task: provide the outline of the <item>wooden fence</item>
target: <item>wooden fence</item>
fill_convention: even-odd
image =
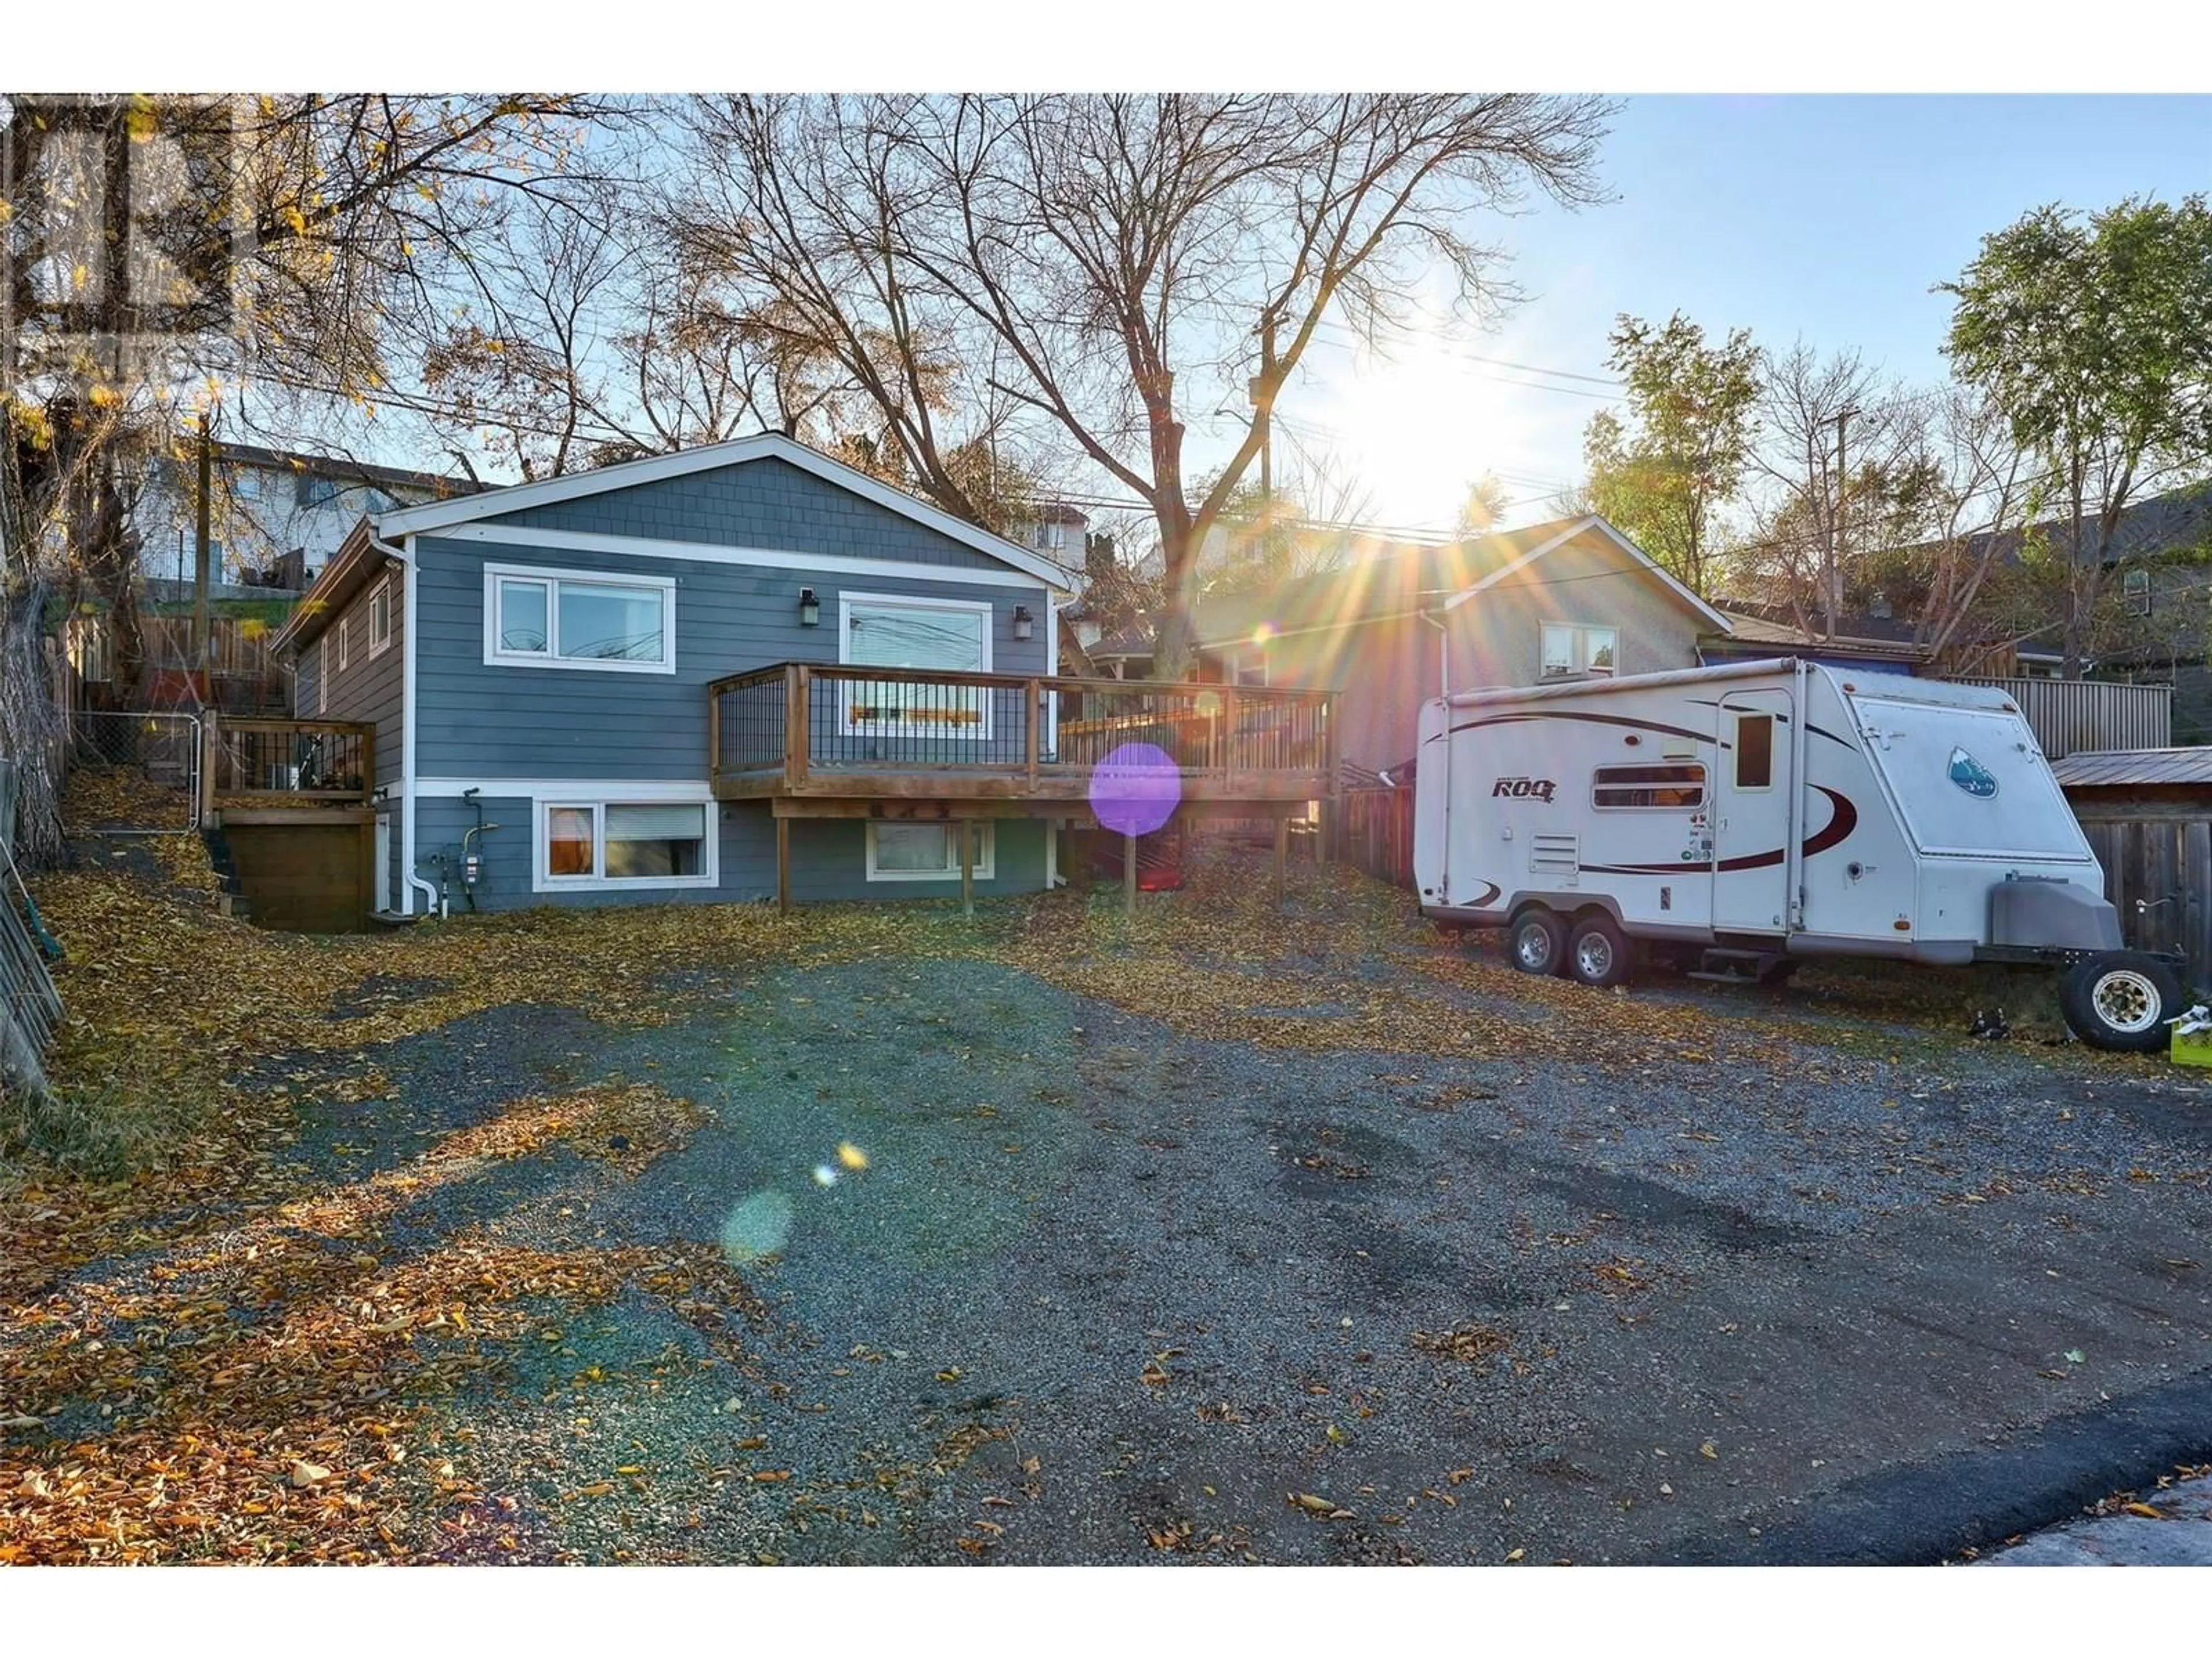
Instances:
[[[2124,941],[2136,949],[2179,951],[2187,958],[2190,980],[2197,987],[2212,987],[2212,801],[2179,811],[2121,801],[2094,802],[2075,798],[2073,803],[2087,839],[2106,873],[2106,894],[2119,912]]]
[[[2108,681],[2063,680],[2039,678],[1990,678],[1953,676],[1956,683],[1996,687],[2007,692],[2019,707],[2048,758],[2057,759],[2075,751],[2163,748],[2171,744],[2172,686],[2166,684],[2137,684]]]
[[[1413,854],[1414,791],[1410,787],[1346,787],[1339,797],[1341,827],[1336,856],[1377,878],[1409,890],[1415,886]]]

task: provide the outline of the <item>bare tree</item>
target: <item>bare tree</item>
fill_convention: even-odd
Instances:
[[[1488,316],[1517,297],[1474,227],[1479,212],[1514,208],[1532,189],[1571,204],[1597,199],[1594,163],[1607,106],[1592,99],[1522,96],[1164,96],[828,99],[732,98],[701,105],[693,123],[703,186],[678,212],[680,234],[749,306],[767,298],[836,357],[920,487],[951,512],[975,514],[947,455],[977,441],[1070,445],[1089,466],[1144,500],[1156,521],[1168,588],[1158,661],[1174,673],[1186,662],[1198,550],[1266,441],[1268,416],[1329,313],[1371,339],[1391,336],[1413,317],[1417,287],[1441,273],[1461,317]],[[1186,473],[1185,439],[1194,412],[1250,404],[1253,411],[1228,461],[1202,490]],[[981,370],[995,404],[963,378]]]
[[[193,416],[243,380],[317,407],[367,407],[390,390],[467,281],[468,260],[519,201],[559,201],[590,173],[579,159],[586,129],[616,114],[609,106],[554,94],[419,97],[292,95],[240,98],[0,98],[0,197],[9,200],[12,232],[0,245],[0,561],[10,620],[36,613],[18,600],[40,585],[88,586],[118,615],[127,615],[135,570],[120,505],[143,457],[173,448]],[[22,827],[28,845],[53,842],[50,793],[27,790]],[[10,672],[33,653],[6,650]]]

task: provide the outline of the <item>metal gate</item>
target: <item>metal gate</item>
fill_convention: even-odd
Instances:
[[[76,710],[70,714],[69,768],[64,792],[64,810],[70,834],[121,835],[192,834],[201,825],[203,725],[198,714],[170,712]]]

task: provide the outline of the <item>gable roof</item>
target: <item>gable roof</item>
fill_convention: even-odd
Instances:
[[[374,517],[375,533],[383,539],[439,531],[483,520],[769,458],[788,463],[1064,592],[1068,589],[1069,572],[1053,562],[779,433],[763,434],[482,492],[472,495],[394,510]]]
[[[1200,601],[1192,620],[1198,644],[1215,647],[1244,642],[1263,623],[1276,635],[1337,627],[1410,614],[1465,588],[1556,532],[1558,525],[1541,525],[1457,542],[1418,543],[1348,538],[1338,552],[1342,563],[1257,592],[1238,593]]]
[[[1243,641],[1263,623],[1276,635],[1346,626],[1431,610],[1449,611],[1528,568],[1554,550],[1595,532],[1651,575],[1719,634],[1732,632],[1731,620],[1671,575],[1600,515],[1558,520],[1463,540],[1431,544],[1388,544],[1370,556],[1266,592],[1201,602],[1193,620],[1197,643],[1210,649]]]

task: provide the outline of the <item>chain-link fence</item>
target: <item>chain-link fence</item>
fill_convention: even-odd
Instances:
[[[45,1086],[42,1060],[45,1050],[63,1014],[63,1004],[45,965],[46,954],[58,952],[21,882],[4,839],[0,839],[0,856],[7,868],[0,881],[0,1083],[12,1089],[37,1091]],[[0,762],[0,771],[12,771],[12,764]]]
[[[199,716],[189,714],[76,710],[71,714],[68,776],[64,793],[64,817],[70,834],[147,835],[191,833],[200,827],[202,725]]]

